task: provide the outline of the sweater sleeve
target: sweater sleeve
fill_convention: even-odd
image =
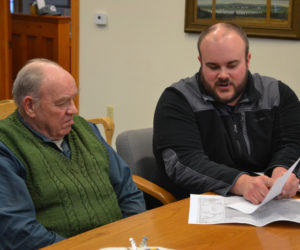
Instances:
[[[279,81],[280,104],[277,111],[277,114],[273,136],[274,141],[272,151],[272,158],[268,167],[265,172],[270,176],[274,167],[279,166],[283,167],[288,168],[300,157],[300,104],[296,94],[285,84]],[[300,170],[298,166],[295,171],[294,171],[298,178],[300,177]]]
[[[0,141],[0,222],[0,249],[38,249],[62,240],[65,239],[54,232],[49,231],[36,220],[34,204],[33,203],[25,182],[26,175],[24,166]]]

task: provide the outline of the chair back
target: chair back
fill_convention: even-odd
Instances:
[[[115,125],[114,124],[114,120],[109,117],[97,117],[99,118],[94,118],[88,119],[86,120],[95,124],[102,124],[104,128],[105,135],[107,143],[111,146],[112,146],[112,140],[114,132]]]
[[[144,129],[130,130],[126,131],[119,134],[116,139],[116,148],[118,153],[124,160],[128,165],[134,175],[140,176],[150,181],[167,190],[171,190],[168,188],[170,182],[163,170],[159,167],[157,163],[153,153],[152,146],[153,128],[142,128]],[[158,204],[154,204],[154,200],[149,200],[149,198],[145,197],[147,208],[149,207],[153,208],[158,206]]]
[[[1,100],[0,103],[0,120],[4,119],[5,118],[9,115],[14,112],[17,106],[16,105],[14,101],[15,100],[9,99],[5,99],[7,100]]]
[[[133,174],[143,177],[147,179],[151,178],[152,172],[156,170],[157,166],[152,150],[152,144],[153,128],[145,128],[143,129],[133,130],[129,130],[122,133],[117,136],[116,141],[116,149],[119,154],[126,162],[130,167]]]

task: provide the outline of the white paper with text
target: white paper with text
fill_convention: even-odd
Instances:
[[[226,206],[236,198],[243,198],[238,196],[230,197],[226,197],[215,195],[197,195],[191,194],[190,199],[190,207],[188,223],[191,224],[212,224],[235,223],[242,223],[249,224],[260,227],[276,221],[288,221],[300,223],[300,199],[272,200],[261,207],[251,214],[247,214]]]

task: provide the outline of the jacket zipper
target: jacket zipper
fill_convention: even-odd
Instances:
[[[239,156],[241,156],[241,147],[239,139],[238,131],[238,127],[234,118],[233,129],[234,127],[234,137],[236,138],[234,138],[236,142],[238,149]]]

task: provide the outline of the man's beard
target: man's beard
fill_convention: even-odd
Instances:
[[[248,78],[248,73],[246,73],[243,79],[242,83],[237,86],[232,82],[226,79],[227,80],[219,80],[215,82],[213,87],[211,87],[207,81],[205,79],[202,72],[202,69],[200,69],[200,79],[203,86],[209,95],[211,95],[216,101],[224,104],[228,104],[231,103],[241,96],[242,94],[246,88],[246,86]],[[230,85],[234,88],[234,92],[232,96],[229,98],[223,98],[218,95],[214,88],[214,86],[222,84],[222,83],[226,83]]]

